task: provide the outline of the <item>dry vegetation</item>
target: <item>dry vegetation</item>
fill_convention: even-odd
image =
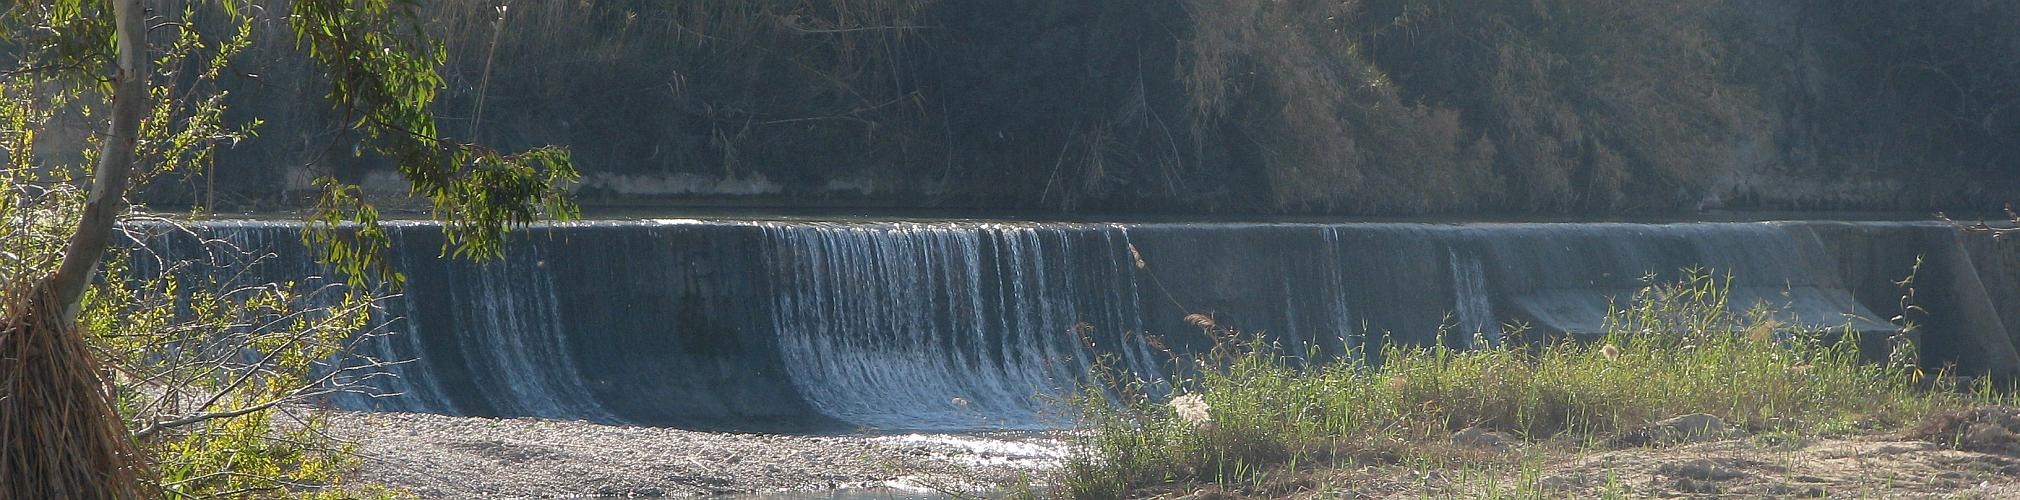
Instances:
[[[447,50],[444,128],[501,145],[567,144],[589,176],[584,195],[624,202],[660,194],[693,200],[822,205],[842,203],[1042,209],[1364,213],[1684,211],[1711,208],[1939,208],[1944,205],[1993,206],[2011,196],[2020,93],[2007,85],[2020,71],[2008,56],[2020,39],[1995,21],[2019,14],[2009,2],[1973,0],[1930,9],[1882,2],[1612,2],[1589,0],[1454,2],[1449,0],[1045,2],[1005,6],[913,0],[680,2],[429,2],[420,13]],[[258,40],[231,86],[233,105],[270,120],[263,140],[222,153],[226,201],[268,205],[287,174],[272,165],[304,166],[360,181],[373,166],[339,149],[330,113],[286,40]]]
[[[53,307],[34,296],[61,251],[64,232],[74,225],[80,193],[21,168],[0,171],[0,290],[0,374],[9,374],[0,390],[0,477],[20,490],[73,498],[178,498],[318,496],[371,498],[378,491],[339,491],[355,460],[341,444],[322,434],[324,398],[340,392],[365,390],[363,382],[382,375],[380,361],[350,354],[354,345],[385,334],[384,325],[371,320],[376,298],[340,285],[242,283],[247,270],[270,258],[267,254],[188,234],[180,243],[204,246],[211,259],[165,260],[139,247],[111,260],[73,319],[57,314],[28,314],[27,307]],[[76,463],[41,459],[35,454],[67,449],[100,462]],[[100,426],[73,425],[78,415],[102,416],[112,421]],[[170,239],[165,223],[153,235],[135,231],[135,239]],[[112,460],[140,455],[142,460]]]
[[[130,225],[114,255],[89,266],[92,277],[78,302],[67,306],[52,293],[51,276],[78,246],[72,238],[87,210],[87,193],[78,179],[103,134],[91,133],[78,145],[49,136],[66,122],[106,114],[104,97],[93,92],[96,73],[82,83],[33,71],[11,71],[0,82],[0,284],[0,450],[0,497],[107,498],[228,498],[302,496],[364,497],[377,493],[336,491],[354,458],[321,432],[320,414],[314,407],[336,392],[361,389],[360,382],[379,375],[377,360],[348,355],[354,343],[384,334],[372,324],[373,294],[339,285],[243,282],[269,255],[185,232],[181,243],[202,247],[209,259],[171,260],[148,252],[143,243],[175,227],[162,220],[152,234]],[[138,124],[136,180],[173,179],[203,171],[217,148],[251,134],[220,119],[224,95],[214,84],[228,59],[245,46],[247,31],[211,38],[197,36],[186,22],[165,22],[153,34],[166,43],[148,56],[169,72],[153,76],[152,107]],[[5,21],[35,23],[33,16]]]
[[[1961,388],[1944,373],[1925,373],[1915,366],[1914,347],[1897,337],[1887,353],[1861,353],[1854,333],[1789,330],[1764,309],[1741,312],[1727,303],[1725,281],[1697,273],[1677,284],[1655,284],[1609,315],[1606,337],[1589,343],[1510,336],[1504,346],[1472,350],[1389,346],[1340,361],[1318,361],[1213,325],[1203,329],[1219,346],[1207,354],[1173,358],[1190,375],[1173,382],[1175,398],[1127,373],[1106,373],[1082,398],[1090,430],[1051,493],[1078,499],[1201,494],[1225,497],[1350,496],[1632,496],[1717,493],[1760,495],[1959,492],[1970,485],[1961,474],[1940,487],[1918,474],[1941,472],[1941,463],[1981,462],[1991,468],[1982,477],[2010,489],[2020,482],[2002,476],[2004,466],[2020,473],[2020,461],[1995,455],[2020,450],[2020,421],[2009,408],[1957,413],[1974,405],[2009,402],[1983,381]],[[1868,469],[1845,468],[1863,457],[1886,462]]]
[[[1456,109],[1408,102],[1403,90],[1366,54],[1361,7],[1353,2],[1255,2],[1204,0],[1186,4],[1194,22],[1182,78],[1191,97],[1196,141],[1211,142],[1215,124],[1227,120],[1248,139],[1259,143],[1263,170],[1267,172],[1272,203],[1288,209],[1333,208],[1417,212],[1481,206],[1500,187],[1492,165],[1497,152],[1493,141],[1465,128]]]

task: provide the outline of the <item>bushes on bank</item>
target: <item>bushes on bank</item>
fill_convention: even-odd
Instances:
[[[588,175],[584,195],[631,202],[641,197],[742,198],[799,206],[863,203],[906,207],[1279,213],[1679,212],[1710,208],[1927,208],[1951,204],[1996,206],[2017,154],[2013,51],[2020,39],[1998,22],[2016,14],[2012,2],[1973,0],[1934,6],[1896,2],[1616,2],[1585,0],[1138,1],[993,4],[915,0],[859,2],[608,2],[497,6],[492,2],[428,2],[421,9],[428,31],[445,41],[444,130],[505,147],[565,143]],[[237,69],[262,77],[228,79],[231,106],[270,120],[262,140],[219,152],[220,203],[285,204],[273,189],[298,174],[275,168],[348,155],[329,149],[328,124],[343,118],[323,103],[319,85],[283,38],[256,40]],[[164,178],[156,197],[187,202],[204,183]],[[362,183],[376,166],[355,159],[328,173]]]
[[[1082,452],[1066,466],[1060,489],[1074,498],[1120,497],[1143,488],[1175,484],[1220,484],[1237,490],[1275,474],[1295,473],[1303,467],[1381,464],[1409,460],[1437,460],[1452,432],[1472,427],[1505,432],[1520,440],[1576,448],[1599,446],[1665,418],[1706,412],[1739,429],[1757,432],[1894,427],[1969,401],[1950,392],[1919,389],[1930,377],[1911,365],[1863,360],[1853,331],[1812,332],[1788,328],[1763,309],[1738,314],[1728,307],[1725,281],[1698,273],[1678,283],[1652,285],[1610,313],[1605,335],[1593,340],[1546,339],[1523,341],[1519,332],[1501,346],[1474,350],[1390,345],[1343,360],[1314,361],[1280,345],[1226,331],[1207,331],[1221,340],[1210,353],[1178,358],[1186,374],[1173,383],[1182,406],[1148,394],[1137,384],[1119,382],[1089,386],[1080,402],[1090,430],[1081,438]],[[1107,375],[1098,380],[1123,381],[1127,376]]]

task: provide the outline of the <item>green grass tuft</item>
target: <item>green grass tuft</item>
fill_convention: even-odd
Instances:
[[[1196,395],[1207,404],[1210,421],[1187,417],[1139,383],[1097,383],[1085,388],[1078,401],[1088,423],[1080,451],[1065,467],[1055,492],[1075,498],[1116,498],[1152,489],[1204,485],[1259,494],[1283,493],[1272,488],[1299,487],[1292,477],[1313,469],[1389,464],[1438,469],[1480,457],[1445,443],[1453,431],[1476,425],[1509,433],[1523,440],[1585,448],[1678,414],[1709,413],[1736,427],[1769,435],[1835,426],[1854,429],[1896,429],[1934,411],[1968,405],[1972,398],[1947,390],[1910,364],[1863,361],[1854,331],[1802,331],[1780,323],[1765,309],[1737,312],[1727,304],[1728,280],[1693,272],[1680,282],[1650,286],[1610,313],[1604,335],[1584,342],[1560,338],[1475,350],[1387,345],[1375,357],[1366,352],[1336,361],[1309,363],[1277,344],[1224,331],[1208,331],[1221,340],[1211,352],[1178,360],[1195,370],[1173,382],[1177,395]],[[1105,371],[1097,381],[1131,380]]]

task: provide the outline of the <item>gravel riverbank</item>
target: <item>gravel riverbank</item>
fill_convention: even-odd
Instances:
[[[342,413],[335,415],[329,431],[337,438],[358,443],[364,461],[355,482],[400,488],[428,498],[557,498],[603,496],[682,496],[872,488],[925,492],[940,490],[971,491],[995,489],[1058,463],[1067,448],[1055,436],[1032,433],[949,434],[858,434],[823,436],[737,434],[529,419],[499,419],[402,413]]]

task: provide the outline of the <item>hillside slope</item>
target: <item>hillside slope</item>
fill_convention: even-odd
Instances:
[[[1118,211],[1379,214],[1462,213],[1671,213],[1710,209],[1886,209],[1989,208],[2020,193],[2020,3],[1996,1],[1617,2],[1608,0],[1105,1],[939,2],[933,0],[600,2],[463,2],[429,2],[422,13],[428,30],[447,39],[445,131],[513,148],[554,142],[571,146],[587,176],[580,190],[587,202],[800,207],[871,206],[1089,212]],[[232,82],[235,117],[267,119],[260,139],[222,153],[217,180],[221,203],[273,207],[322,173],[398,193],[376,161],[333,149],[331,112],[287,37],[261,39]],[[185,177],[158,181],[152,196],[158,204],[187,203],[206,183]],[[268,33],[284,33],[284,19],[267,19]]]

